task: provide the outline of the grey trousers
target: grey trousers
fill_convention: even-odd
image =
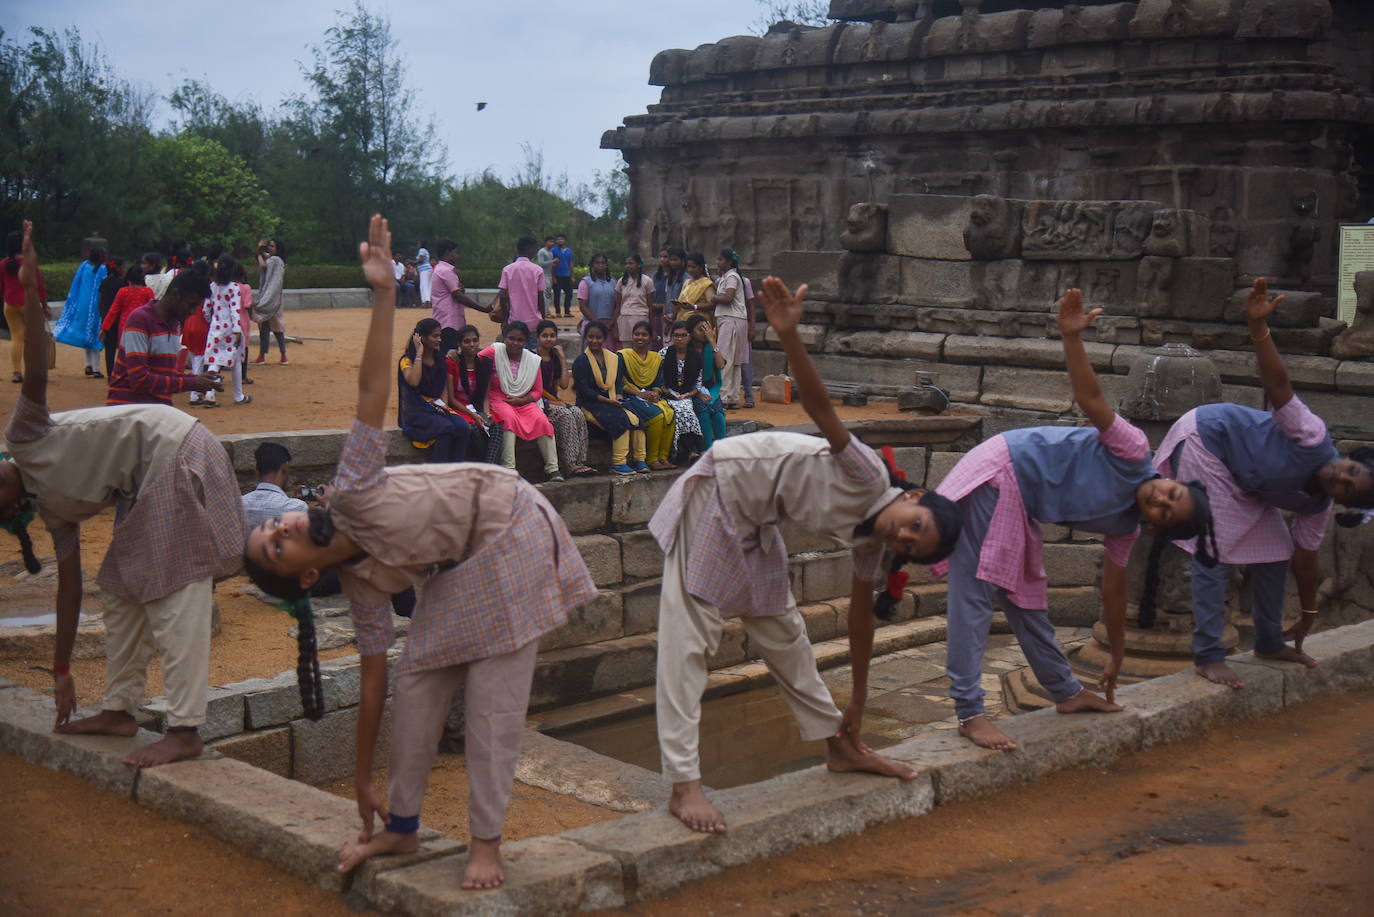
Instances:
[[[1205,665],[1221,662],[1227,654],[1221,643],[1225,620],[1225,600],[1231,565],[1220,563],[1209,569],[1194,559],[1192,565],[1192,589],[1195,625],[1192,642],[1196,665]],[[1252,616],[1255,626],[1255,650],[1264,653],[1274,653],[1283,649],[1283,610],[1289,567],[1289,561],[1248,564]]]
[[[1011,602],[1005,589],[976,578],[981,550],[999,494],[996,488],[984,484],[959,502],[964,528],[949,563],[947,629],[947,672],[951,681],[950,692],[961,720],[985,713],[982,683],[982,663],[996,603],[1000,604],[1038,681],[1058,703],[1070,699],[1084,689],[1073,674],[1045,609],[1023,609]]]

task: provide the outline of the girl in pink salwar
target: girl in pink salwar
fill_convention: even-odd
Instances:
[[[504,327],[504,340],[485,348],[478,356],[492,361],[497,384],[490,389],[490,410],[493,418],[503,423],[507,432],[503,443],[502,464],[508,468],[515,468],[515,439],[534,440],[540,451],[549,481],[565,480],[559,470],[553,426],[542,408],[541,359],[526,348],[531,335],[525,322],[513,321]]]

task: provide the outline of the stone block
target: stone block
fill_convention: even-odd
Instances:
[[[1032,13],[1028,9],[1004,12],[980,14],[973,25],[966,27],[962,17],[949,16],[932,21],[923,46],[924,57],[982,55],[1002,51],[1018,51],[1025,48],[1027,30]]]
[[[825,326],[810,324],[799,324],[797,328],[798,335],[807,350],[813,352],[823,349],[827,335]],[[780,346],[780,339],[773,327],[761,323],[757,327],[755,338],[760,339],[766,343]]]
[[[984,796],[1023,782],[1023,762],[1017,759],[1015,752],[1002,752],[979,748],[950,729],[918,736],[883,750],[884,755],[905,762],[920,771],[922,778],[931,780],[936,805],[943,805]]]
[[[226,757],[245,762],[253,766],[283,777],[291,777],[292,763],[291,731],[289,727],[279,727],[258,732],[245,733],[213,743],[209,746]]]
[[[283,673],[271,679],[256,679],[240,684],[249,689],[261,686],[261,690],[249,690],[243,695],[246,710],[244,724],[246,728],[256,730],[285,724],[304,715],[301,701],[297,674],[293,671]]]
[[[1284,356],[1284,363],[1294,386],[1303,389],[1330,390],[1336,387],[1336,376],[1339,361],[1326,357],[1295,354]],[[1259,386],[1259,376],[1254,351],[1214,350],[1205,353],[1215,366],[1224,382]]]
[[[355,706],[359,703],[361,688],[361,667],[359,657],[355,656],[321,662],[321,672],[325,679],[325,688],[326,710]]]
[[[707,655],[706,660],[707,670],[713,670],[741,664],[747,661],[753,655],[742,620],[735,618],[725,621],[720,641],[715,650]]]
[[[785,519],[779,528],[790,556],[791,555],[833,551],[836,547],[835,543],[828,538],[805,529]]]
[[[606,526],[609,517],[610,483],[605,477],[577,477],[561,483],[538,485],[542,494],[556,509],[571,533],[578,534],[601,531]]]
[[[1239,24],[1239,18],[1243,0],[1190,0],[1182,5],[1170,0],[1141,0],[1130,24],[1130,35],[1137,39],[1168,39],[1213,35],[1231,36]]]
[[[838,301],[846,303],[871,304],[891,304],[902,300],[904,269],[903,263],[906,259],[887,254],[863,252],[846,252],[840,261],[838,280]]]
[[[941,348],[945,335],[904,331],[864,331],[834,331],[827,337],[825,351],[831,353],[894,358],[912,358],[928,360],[940,360],[942,356]]]
[[[434,831],[422,825],[419,832],[420,846],[413,853],[373,857],[367,860],[353,871],[352,878],[346,900],[352,904],[358,900],[370,902],[376,899],[376,880],[383,874],[438,859],[452,856],[467,851],[467,845],[440,836]]]
[[[74,775],[105,791],[129,798],[140,770],[122,764],[122,758],[137,749],[162,739],[161,735],[141,728],[134,737],[60,735],[52,732],[56,711],[53,699],[28,689],[16,688],[0,692],[0,750],[35,764]]]
[[[931,454],[924,486],[929,489],[936,488],[964,455],[964,453],[942,452],[932,452]]]
[[[1041,9],[1033,13],[1028,28],[1028,48],[1051,48],[1071,43],[1123,41],[1129,39],[1129,22],[1136,9],[1133,3],[1116,3],[1104,6],[1080,7],[1075,10]]]
[[[621,559],[621,545],[616,539],[603,535],[575,536],[574,542],[595,584],[599,587],[614,585],[620,582],[623,577],[623,571]]]
[[[1200,321],[1217,321],[1222,319],[1234,290],[1235,282],[1235,264],[1230,258],[1173,258],[1171,316]]]
[[[620,812],[644,811],[659,807],[669,785],[658,773],[602,755],[587,748],[545,735],[534,729],[527,729],[523,737],[514,777],[523,783]]]
[[[906,446],[893,448],[894,460],[897,468],[905,472],[907,481],[914,483],[920,483],[924,481],[926,474],[928,462],[928,450],[923,447]]]
[[[371,290],[365,287],[360,288],[338,288],[330,290],[331,307],[336,309],[345,308],[369,308],[371,303]]]
[[[923,376],[935,375],[939,377],[938,386],[949,394],[951,401],[967,403],[976,403],[981,392],[983,373],[983,367],[979,365],[967,365],[947,363],[917,362],[914,372],[918,380]]]
[[[140,772],[137,802],[158,814],[192,824],[228,842],[253,857],[270,863],[296,876],[328,890],[342,890],[346,878],[335,870],[340,839],[354,835],[359,827],[355,802],[258,769],[243,761],[223,758],[189,760]]]
[[[624,632],[626,636],[638,634],[651,633],[657,630],[661,580],[652,580],[624,588],[621,592],[624,610]]]
[[[1099,590],[1091,585],[1080,587],[1050,587],[1049,592],[1049,616],[1052,623],[1059,627],[1091,627],[1100,619],[1102,605]]]
[[[1103,546],[1092,544],[1046,544],[1044,548],[1044,565],[1051,586],[1090,586],[1097,582],[1104,551]]]
[[[211,686],[208,691],[206,718],[199,731],[203,741],[211,741],[243,732],[245,724],[245,707],[243,695],[232,687]],[[165,717],[170,706],[167,697],[157,697],[148,700],[140,709],[141,713],[155,717],[158,724],[158,731],[166,731]]]
[[[969,261],[972,257],[965,246],[963,236],[972,212],[973,198],[966,196],[940,195],[894,195],[889,203],[888,250],[894,254],[916,258],[959,261]]]
[[[848,552],[843,552],[807,558],[803,563],[802,592],[801,603],[811,603],[848,595],[852,582],[852,563]]]
[[[564,625],[543,635],[540,641],[540,650],[546,651],[616,639],[624,635],[624,615],[621,595],[615,591],[601,590],[592,600],[574,609]]]
[[[643,812],[614,821],[563,832],[559,837],[614,856],[626,873],[637,876],[639,898],[652,897],[742,863],[778,855],[800,847],[854,835],[875,824],[927,814],[934,805],[932,783],[923,776],[912,781],[876,780],[858,775],[829,773],[817,767],[730,790],[712,793],[713,800],[730,815],[729,833],[708,835],[690,831],[665,811]]]
[[[1272,328],[1314,328],[1322,316],[1325,304],[1322,294],[1313,292],[1270,289],[1270,296],[1282,295],[1284,300],[1269,318],[1268,323]],[[1226,322],[1245,323],[1245,305],[1250,289],[1234,290],[1226,304],[1223,317]]]
[[[636,475],[632,477],[615,477],[610,482],[610,521],[614,524],[624,526],[642,526],[647,523],[675,482],[681,472],[656,472],[651,475]]]
[[[752,355],[752,362],[756,379],[762,379],[771,376],[787,376],[787,361],[784,353],[779,350],[771,350],[756,348]]]
[[[1026,202],[1023,218],[1023,258],[1030,261],[1122,261],[1142,256],[1144,243],[1152,228],[1157,205],[1150,201],[1037,200]],[[1056,297],[1067,284],[1060,284]]]
[[[641,579],[660,576],[662,572],[664,555],[653,535],[645,530],[617,534],[613,537],[620,542],[623,574],[627,578]]]
[[[1070,384],[1066,373],[1001,366],[986,366],[984,372],[980,402],[984,404],[1060,413],[1068,411],[1073,403]]]
[[[1333,436],[1339,438],[1357,435],[1367,438],[1371,425],[1368,398],[1362,395],[1334,392],[1303,391],[1302,398],[1311,410],[1325,421]]]
[[[1141,722],[1141,747],[1179,741],[1202,733],[1219,721],[1227,721],[1274,712],[1282,708],[1284,699],[1282,673],[1257,666],[1241,664],[1241,657],[1233,657],[1227,662],[1234,664],[1247,686],[1239,691],[1207,681],[1190,669],[1118,689],[1116,700],[1126,708],[1125,714]]]
[[[1064,363],[1063,344],[1057,340],[1022,338],[1004,338],[983,336],[948,335],[944,345],[944,357],[946,361],[1008,366],[1042,367],[1062,370]],[[1110,369],[1116,345],[1085,341],[1084,346],[1095,369]]]
[[[1246,0],[1236,35],[1238,39],[1300,38],[1317,39],[1325,38],[1332,21],[1332,4],[1327,0],[1288,0],[1282,3],[1276,3],[1271,0]]]
[[[786,283],[794,289],[803,284],[809,285],[809,298],[825,301],[835,301],[838,297],[841,258],[848,253],[841,251],[807,252],[802,251],[783,251],[773,254],[771,274],[785,279]]]
[[[901,302],[917,305],[972,307],[975,302],[972,262],[963,261],[942,261],[926,259],[902,258],[901,263]]]
[[[313,786],[352,776],[355,772],[356,731],[358,708],[354,707],[327,714],[318,721],[299,719],[290,724],[292,746],[294,779]],[[384,766],[389,754],[391,716],[389,707],[383,714],[374,755],[374,767]]]
[[[1256,660],[1254,664],[1268,666],[1282,674],[1284,681],[1284,704],[1289,707],[1321,694],[1367,689],[1374,684],[1374,620],[1318,632],[1304,641],[1303,650],[1319,662],[1316,667],[1309,668],[1303,665]]]
[[[1141,724],[1132,718],[1118,714],[1077,714],[1070,716],[1058,714],[1052,707],[1001,721],[1002,730],[1018,744],[1017,756],[1023,758],[1023,779],[1031,781],[1063,768],[1106,764],[1139,747]]]
[[[902,390],[911,388],[916,382],[918,368],[924,364],[914,360],[885,360],[828,354],[819,354],[813,359],[823,380],[830,382],[850,382],[858,384],[864,392],[871,394],[895,395]]]
[[[830,604],[814,604],[800,607],[810,642],[814,643],[833,639],[839,635],[836,614],[836,610]]]
[[[530,838],[501,845],[505,883],[497,889],[474,891],[460,888],[467,854],[442,857],[412,866],[386,871],[375,878],[373,903],[379,910],[416,915],[503,915],[528,917],[621,907],[626,903],[621,865],[611,856],[556,836]]]
[[[1374,363],[1354,361],[1344,361],[1339,363],[1336,371],[1335,382],[1337,390],[1344,393],[1374,394]]]

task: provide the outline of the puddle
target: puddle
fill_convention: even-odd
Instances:
[[[56,613],[51,613],[37,615],[12,617],[0,615],[0,628],[21,627],[39,627],[56,628]],[[88,616],[84,614],[79,614],[78,625],[88,620]]]
[[[703,783],[718,790],[747,784],[824,763],[825,741],[803,742],[790,709],[777,688],[771,686],[707,701],[703,705],[699,745]],[[613,723],[559,733],[557,738],[580,745],[599,753],[656,772],[661,771],[655,719],[652,713]],[[887,735],[865,735],[863,740],[877,749],[895,744]],[[842,708],[847,698],[836,696],[835,700]]]

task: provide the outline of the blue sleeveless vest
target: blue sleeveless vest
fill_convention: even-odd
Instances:
[[[1210,404],[1195,409],[1198,433],[1207,450],[1223,462],[1241,488],[1274,507],[1307,515],[1323,511],[1330,505],[1331,499],[1323,492],[1309,493],[1304,489],[1313,475],[1325,465],[1340,458],[1329,434],[1316,446],[1302,446],[1288,438],[1280,428],[1271,413],[1233,404]]]
[[[1149,453],[1135,462],[1116,457],[1102,444],[1094,427],[1054,427],[1019,428],[1002,434],[1009,447],[1018,485],[1028,517],[1038,522],[1067,525],[1080,530],[1109,535],[1130,535],[1140,525],[1140,515],[1135,502],[1137,489],[1143,483],[1158,476],[1151,464]]]

